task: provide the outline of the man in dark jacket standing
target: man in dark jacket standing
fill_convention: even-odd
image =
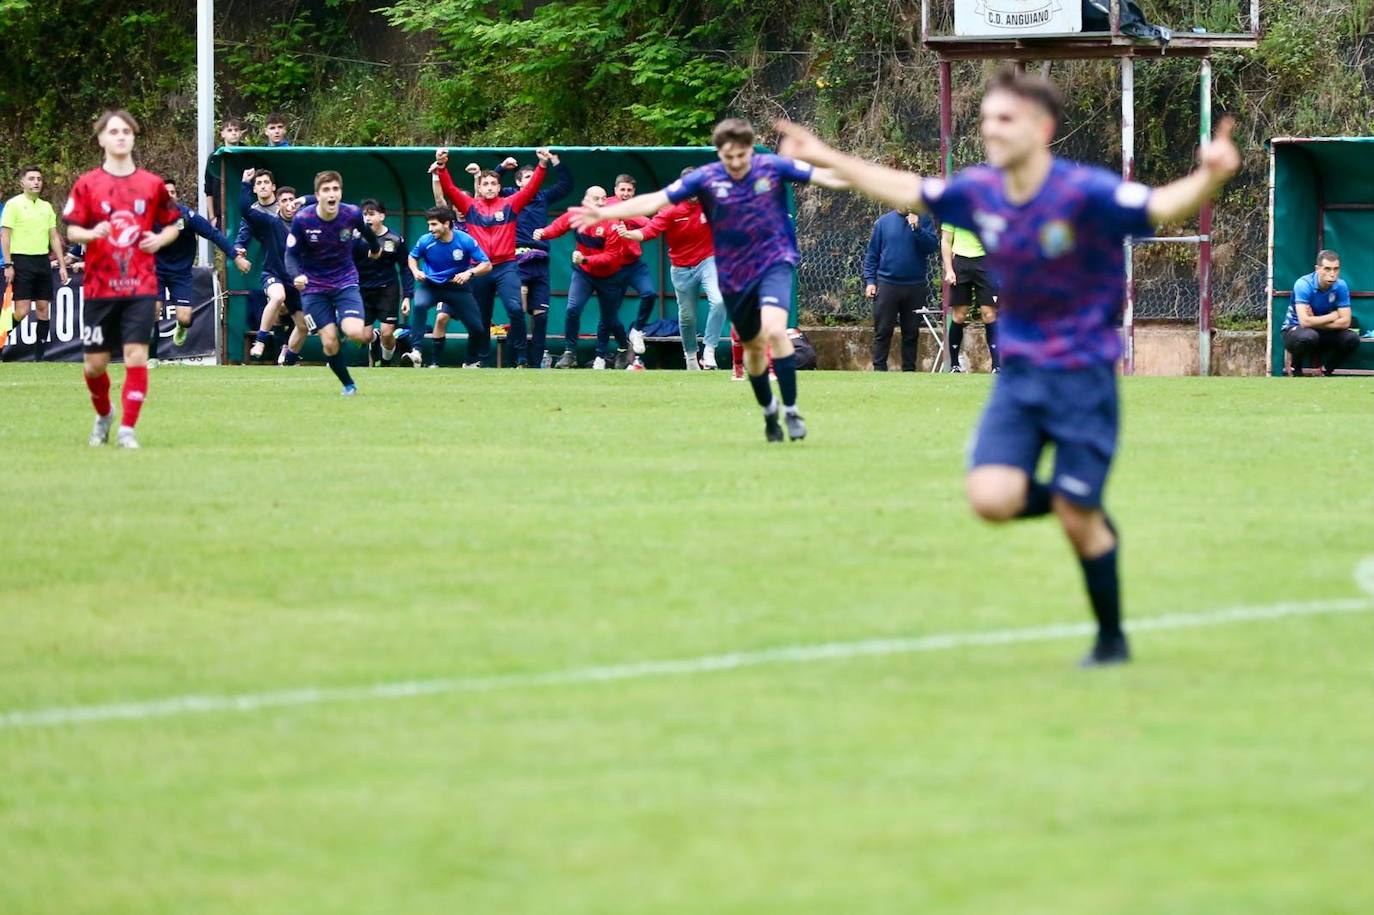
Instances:
[[[939,247],[930,217],[891,210],[876,221],[864,260],[865,297],[874,300],[875,333],[872,358],[874,371],[886,371],[893,332],[899,322],[902,332],[902,371],[912,372],[916,370],[919,325],[916,312],[925,305],[928,294],[928,259]]]

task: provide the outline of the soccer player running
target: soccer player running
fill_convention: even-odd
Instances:
[[[478,177],[478,196],[470,196],[454,184],[447,168],[448,153],[446,149],[439,149],[430,170],[437,175],[446,198],[465,218],[468,233],[476,239],[492,264],[491,271],[479,277],[471,290],[480,307],[483,321],[490,325],[495,298],[499,295],[510,323],[509,338],[515,368],[527,367],[528,361],[528,340],[520,289],[520,278],[516,258],[517,216],[531,203],[541,188],[551,154],[546,148],[535,151],[539,162],[528,182],[510,197],[502,198],[500,175],[494,171],[482,171]],[[484,351],[477,354],[477,361],[484,362],[488,354]]]
[[[428,232],[418,240],[408,257],[408,269],[415,282],[415,301],[412,313],[412,336],[417,345],[423,338],[428,311],[435,305],[441,306],[434,325],[431,368],[439,368],[446,343],[447,323],[456,315],[468,333],[468,367],[481,368],[480,356],[489,344],[489,324],[482,320],[480,308],[471,292],[472,279],[491,273],[492,265],[476,240],[465,232],[454,228],[456,216],[452,208],[446,204],[426,210]]]
[[[769,383],[768,349],[771,345],[782,404],[781,412],[791,440],[804,439],[807,429],[797,407],[797,379],[793,344],[786,332],[799,253],[787,201],[786,182],[811,183],[834,189],[846,189],[848,184],[831,171],[779,155],[754,153],[755,131],[748,121],[732,118],[719,122],[712,135],[720,161],[698,168],[659,191],[602,208],[593,206],[573,208],[578,226],[584,228],[602,220],[622,221],[627,217],[653,214],[665,207],[694,197],[699,200],[711,228],[721,291],[729,315],[745,347],[744,362],[754,394],[764,412],[766,441],[779,443],[784,439],[777,401]]]
[[[715,349],[718,345],[725,319],[725,307],[719,288],[710,226],[698,200],[688,199],[659,211],[642,229],[624,231],[622,238],[630,242],[642,242],[664,235],[672,268],[670,274],[678,304],[679,324],[686,368],[690,370],[717,368]],[[703,357],[698,363],[696,329],[696,303],[704,291],[710,307],[705,327]],[[685,177],[694,169],[688,166],[680,174]]]
[[[389,364],[394,355],[397,343],[395,333],[402,317],[409,314],[414,293],[414,281],[406,263],[407,251],[404,238],[384,225],[387,214],[384,204],[374,199],[365,199],[360,204],[364,218],[381,244],[381,256],[373,258],[366,242],[360,237],[354,239],[353,258],[358,272],[360,288],[364,306],[364,322],[368,328],[380,322],[379,335],[374,337],[373,345],[379,345],[381,363]]]
[[[622,349],[628,342],[618,313],[624,297],[631,269],[625,244],[617,230],[623,223],[606,220],[579,227],[576,210],[592,210],[603,205],[608,197],[603,187],[592,185],[585,191],[581,208],[571,208],[546,227],[535,231],[534,237],[541,240],[557,238],[576,227],[576,232],[565,319],[565,359],[560,359],[559,366],[575,367],[581,314],[592,294],[597,296],[600,318],[598,325],[594,370],[605,370],[610,359],[609,340],[613,334]]]
[[[294,326],[286,347],[281,354],[282,365],[297,364],[307,332],[299,293],[289,281],[285,259],[286,242],[290,224],[300,205],[315,202],[313,197],[298,198],[290,186],[277,187],[272,173],[264,169],[248,169],[243,172],[240,193],[240,228],[235,241],[236,253],[244,254],[249,240],[256,238],[262,249],[261,287],[268,299],[248,358],[260,360],[284,306]]]
[[[343,396],[356,395],[356,388],[341,350],[340,332],[363,347],[369,346],[372,338],[371,330],[364,322],[364,305],[359,289],[359,275],[353,259],[354,233],[361,235],[373,257],[381,257],[383,248],[357,206],[342,203],[342,178],[337,171],[322,171],[315,176],[314,185],[317,203],[304,206],[293,218],[286,242],[285,259],[287,272],[299,293],[307,328],[320,336],[327,363],[341,383]]]
[[[1118,434],[1118,406],[1114,367],[1123,350],[1118,321],[1123,303],[1124,239],[1191,216],[1238,170],[1240,158],[1231,140],[1232,121],[1224,118],[1213,140],[1201,149],[1198,167],[1186,177],[1153,190],[1100,169],[1057,158],[1049,151],[1063,107],[1059,93],[1048,80],[1005,70],[989,81],[981,106],[980,126],[989,164],[964,170],[947,182],[886,168],[835,151],[798,125],[781,123],[785,149],[800,159],[835,170],[862,193],[896,207],[932,212],[940,221],[976,231],[1002,287],[999,319],[1002,366],[972,443],[965,490],[973,511],[990,522],[1055,514],[1079,558],[1099,632],[1083,666],[1111,665],[1130,660],[1130,649],[1121,625],[1117,532],[1103,509],[1103,493]],[[1055,462],[1048,483],[1035,479],[1037,462],[1047,442],[1055,444]]]
[[[21,193],[6,202],[0,215],[0,264],[4,264],[5,284],[10,287],[14,308],[14,321],[16,325],[26,318],[30,310],[34,310],[36,327],[35,362],[44,361],[50,325],[50,304],[54,293],[49,256],[57,262],[61,282],[65,287],[69,277],[55,213],[50,203],[41,197],[44,181],[43,173],[37,165],[28,165],[20,170]]]
[[[126,369],[122,395],[122,413],[116,441],[119,448],[138,449],[135,430],[148,388],[147,350],[156,319],[158,288],[154,255],[179,237],[181,218],[160,177],[135,166],[132,155],[138,124],[126,111],[110,110],[95,121],[94,132],[104,154],[103,165],[82,175],[75,183],[63,211],[70,241],[85,246],[82,321],[85,381],[97,416],[88,443],[96,447],[107,443],[113,420],[108,366],[113,348],[121,346]]]
[[[176,181],[167,178],[163,185],[180,215],[182,230],[177,239],[157,252],[155,260],[159,288],[175,306],[176,325],[172,342],[179,347],[184,346],[193,315],[192,301],[193,291],[192,268],[196,257],[197,237],[204,237],[225,253],[243,274],[252,268],[246,257],[232,246],[228,239],[205,218],[189,207],[179,202]],[[156,348],[157,337],[155,328],[153,340],[154,356]]]

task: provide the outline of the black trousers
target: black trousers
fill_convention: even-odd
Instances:
[[[1282,330],[1283,347],[1292,355],[1294,367],[1300,369],[1319,360],[1325,372],[1330,373],[1355,352],[1360,344],[1360,338],[1354,330],[1293,327]]]
[[[900,324],[902,334],[901,343],[902,371],[912,372],[916,370],[919,324],[916,311],[924,306],[928,296],[928,287],[924,285],[895,285],[878,282],[874,307],[875,331],[872,358],[875,371],[887,371],[893,329]]]

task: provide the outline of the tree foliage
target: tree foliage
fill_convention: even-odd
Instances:
[[[392,22],[408,31],[433,33],[440,42],[425,78],[433,94],[432,123],[442,134],[484,138],[490,142],[529,141],[533,136],[556,142],[598,134],[618,142],[701,143],[705,128],[726,110],[746,78],[746,69],[729,57],[702,52],[717,42],[738,41],[724,25],[745,6],[738,0],[692,3],[669,0],[577,0],[539,5],[528,16],[519,0],[402,0],[387,12]]]

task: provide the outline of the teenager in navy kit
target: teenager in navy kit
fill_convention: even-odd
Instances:
[[[210,241],[224,252],[227,258],[233,260],[241,273],[245,273],[252,267],[248,261],[210,221],[179,201],[175,181],[169,179],[164,182],[167,193],[181,215],[182,230],[177,239],[157,252],[155,259],[158,285],[175,308],[176,327],[173,339],[174,345],[183,347],[192,319],[192,267],[196,258],[197,238],[202,237]],[[157,340],[155,328],[151,355],[156,355]]]
[[[360,205],[364,217],[381,245],[381,255],[373,258],[366,242],[360,236],[355,238],[353,255],[364,305],[364,322],[369,329],[376,323],[380,324],[379,333],[374,336],[373,345],[380,349],[380,361],[388,365],[396,350],[395,333],[402,317],[409,313],[415,284],[406,262],[407,254],[405,239],[385,225],[386,209],[384,204],[374,199],[364,199]]]
[[[320,336],[327,363],[343,386],[342,393],[346,397],[356,393],[356,388],[341,351],[340,331],[350,339],[366,347],[371,341],[371,329],[364,324],[364,310],[353,253],[355,233],[361,235],[373,257],[380,257],[381,245],[357,206],[341,203],[342,179],[338,172],[324,171],[316,175],[314,185],[318,203],[304,207],[293,219],[286,243],[286,267],[296,289],[302,293],[302,306],[307,327]]]
[[[468,360],[465,367],[481,368],[481,358],[489,343],[489,325],[482,318],[479,305],[471,292],[470,282],[473,278],[489,274],[493,266],[475,238],[453,227],[457,217],[451,207],[444,205],[426,210],[428,233],[421,237],[408,255],[408,268],[417,285],[412,313],[412,335],[418,351],[418,342],[423,339],[428,311],[437,303],[441,309],[435,320],[431,368],[439,368],[446,343],[446,326],[451,317],[458,317],[468,334]]]
[[[1199,167],[1187,177],[1153,190],[1102,170],[1055,158],[1049,150],[1063,106],[1057,91],[1047,80],[1004,70],[989,82],[981,107],[981,128],[989,165],[966,169],[947,182],[893,170],[836,152],[798,125],[783,123],[784,147],[803,160],[831,168],[864,194],[897,207],[932,212],[939,220],[976,231],[1001,285],[999,322],[1002,367],[973,441],[965,487],[972,509],[987,521],[1000,522],[1055,513],[1079,558],[1099,631],[1084,666],[1122,663],[1131,657],[1121,622],[1117,532],[1102,509],[1103,493],[1117,438],[1118,412],[1114,365],[1123,350],[1118,325],[1123,300],[1124,237],[1151,234],[1154,226],[1187,218],[1213,197],[1240,166],[1229,119],[1222,121],[1215,139],[1201,150]],[[1034,479],[1039,456],[1049,442],[1055,445],[1055,464],[1048,484]]]
[[[719,161],[699,168],[660,191],[602,208],[578,208],[578,224],[588,225],[603,219],[622,220],[627,217],[653,214],[664,207],[696,196],[711,226],[720,288],[730,317],[745,347],[744,361],[755,396],[764,411],[766,441],[783,441],[778,405],[769,383],[768,351],[771,346],[788,435],[794,440],[804,438],[807,430],[796,406],[797,389],[794,350],[786,331],[799,252],[787,202],[786,182],[811,183],[840,190],[849,186],[830,172],[783,156],[754,153],[754,127],[742,119],[728,119],[719,123],[712,134]]]
[[[316,202],[313,197],[298,198],[293,188],[286,186],[278,188],[270,170],[248,169],[243,172],[240,193],[240,226],[234,245],[237,253],[245,253],[249,239],[257,239],[262,249],[261,287],[268,300],[249,357],[255,360],[261,358],[283,305],[294,326],[286,347],[281,354],[281,364],[292,365],[299,361],[299,355],[308,332],[303,317],[299,292],[289,280],[284,257],[289,227],[300,205]]]

